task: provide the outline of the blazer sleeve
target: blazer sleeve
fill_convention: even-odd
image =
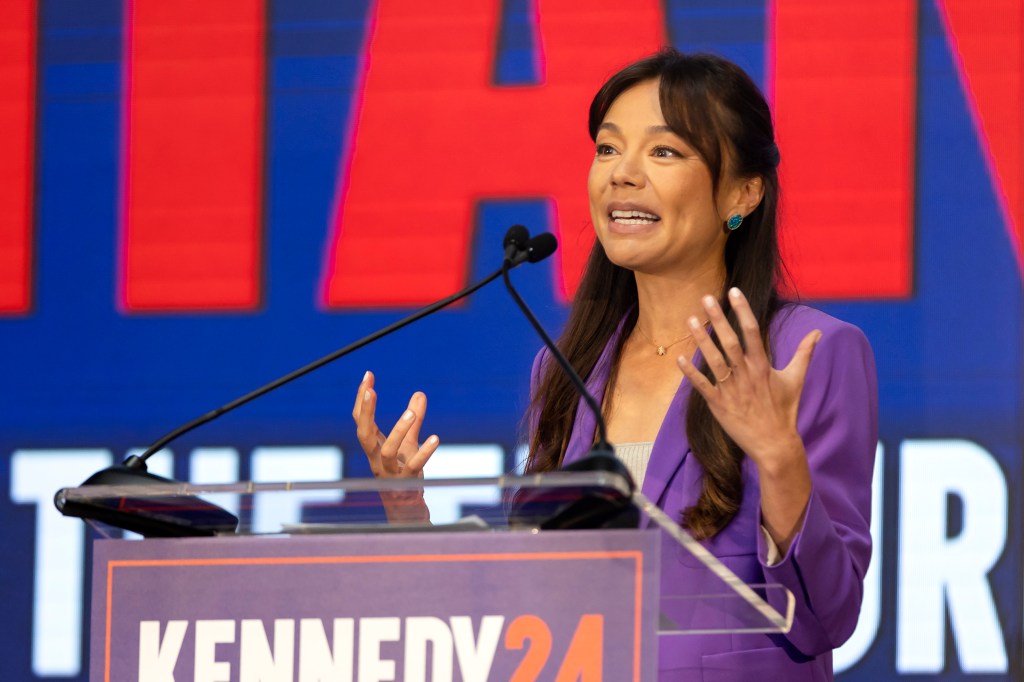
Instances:
[[[799,408],[798,426],[807,454],[812,482],[812,490],[800,529],[780,562],[767,566],[767,547],[762,534],[758,533],[758,554],[767,582],[784,584],[795,596],[794,624],[787,638],[798,650],[814,657],[841,645],[855,630],[863,593],[863,580],[871,555],[870,519],[873,464],[878,438],[878,406],[876,369],[870,345],[859,328],[840,322],[833,328],[825,329],[812,358]],[[782,600],[771,600],[776,610],[786,607]]]

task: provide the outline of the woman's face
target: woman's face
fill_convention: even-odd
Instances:
[[[712,192],[712,178],[709,168],[694,150],[668,128],[660,108],[658,80],[649,80],[626,90],[612,103],[597,134],[595,155],[588,181],[591,214],[596,233],[609,259],[617,265],[647,274],[702,273],[724,267],[724,251],[726,236],[722,227],[723,218]]]

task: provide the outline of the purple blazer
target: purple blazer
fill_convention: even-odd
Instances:
[[[794,624],[788,635],[662,635],[659,640],[659,680],[702,680],[706,682],[785,680],[789,682],[833,680],[832,651],[852,634],[859,614],[863,579],[871,556],[870,521],[871,476],[878,435],[877,379],[872,351],[863,333],[856,327],[808,307],[791,304],[777,314],[771,328],[772,357],[777,368],[788,364],[804,335],[817,328],[823,332],[810,364],[798,412],[798,429],[804,441],[812,476],[812,491],[802,525],[784,557],[774,566],[766,566],[767,549],[760,528],[760,496],[757,469],[748,459],[743,462],[744,493],[739,513],[721,533],[703,544],[747,584],[776,583],[786,586],[796,598]],[[703,469],[691,453],[685,427],[686,406],[691,388],[685,379],[673,399],[654,444],[641,492],[675,519],[698,498]],[[662,551],[661,597],[694,592],[708,576],[682,549]],[[596,422],[581,399],[564,464],[585,456],[594,441]],[[599,404],[602,400],[610,368],[614,337],[608,344],[586,382]],[[534,364],[532,387],[537,387],[543,352]],[[772,603],[783,613],[783,603]]]

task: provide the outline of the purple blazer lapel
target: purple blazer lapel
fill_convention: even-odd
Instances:
[[[688,439],[686,435],[684,407],[689,397],[690,386],[688,381],[682,380],[671,403],[663,423],[656,438],[642,488],[643,494],[655,503],[660,503],[669,483],[682,465],[689,450]],[[573,430],[563,463],[568,464],[579,460],[589,452],[594,442],[596,427],[596,420],[582,397],[578,403]],[[625,318],[609,340],[586,382],[587,387],[599,405],[603,404],[604,396],[611,368],[612,352],[622,331]],[[699,356],[693,359],[699,362]]]
[[[685,409],[691,388],[688,381],[683,379],[669,407],[664,420],[655,440],[641,490],[644,495],[659,506],[663,506],[663,498],[669,483],[683,464],[689,451],[689,445],[685,425]]]
[[[686,431],[686,407],[693,387],[677,368],[672,368],[679,372],[680,384],[666,414],[655,440],[641,492],[654,503],[665,509],[665,497],[668,486],[684,463],[690,450],[689,440]],[[698,348],[691,359],[692,364],[699,366],[702,361],[702,354]],[[697,500],[684,500],[684,506],[688,506]]]

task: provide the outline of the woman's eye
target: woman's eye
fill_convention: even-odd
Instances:
[[[653,154],[656,157],[665,158],[676,157],[680,157],[683,155],[680,152],[672,148],[668,147],[661,146],[654,149]]]
[[[596,145],[596,155],[600,156],[603,155],[608,155],[614,153],[614,148],[607,144],[601,144]]]

